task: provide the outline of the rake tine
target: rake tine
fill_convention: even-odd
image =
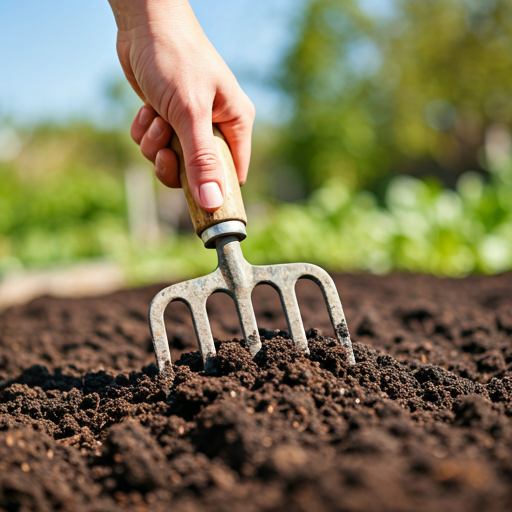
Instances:
[[[291,337],[296,347],[309,353],[306,334],[303,325],[298,302],[296,296],[294,283],[287,282],[282,288],[275,286],[279,294],[286,319]]]
[[[204,364],[204,368],[207,373],[212,373],[213,369],[211,365],[211,358],[215,356],[216,351],[206,309],[206,303],[190,305],[189,306],[195,331],[200,351]]]
[[[349,333],[341,303],[336,287],[332,279],[326,271],[315,265],[307,265],[307,272],[301,277],[314,281],[321,289],[337,339],[341,345],[345,347],[348,352],[350,364],[355,364],[355,358]]]
[[[170,292],[170,286],[157,294],[152,301],[149,312],[149,324],[158,367],[160,373],[164,373],[167,368],[171,370],[171,357],[167,335],[163,315],[168,304],[176,298]]]
[[[158,367],[161,373],[171,368],[171,357],[164,319],[164,311],[171,302],[179,301],[185,303],[190,311],[200,351],[205,365],[211,356],[216,354],[209,323],[206,312],[206,300],[217,285],[215,273],[199,279],[194,279],[170,286],[164,289],[155,296],[150,306],[149,315],[149,323]]]
[[[216,247],[219,260],[219,267],[217,271],[222,278],[224,286],[218,288],[231,296],[235,303],[244,338],[253,357],[261,348],[261,343],[254,311],[252,306],[251,295],[254,285],[252,267],[245,261],[239,243],[234,236],[227,236],[218,242]]]
[[[250,290],[248,290],[248,293],[242,293],[240,289],[237,295],[234,295],[234,300],[236,307],[244,338],[247,344],[251,354],[253,357],[261,348],[261,343],[254,311],[252,305]]]

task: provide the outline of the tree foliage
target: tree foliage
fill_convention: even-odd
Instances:
[[[282,153],[283,160],[291,164],[309,191],[331,177],[343,177],[354,187],[370,186],[376,179],[389,173],[433,174],[439,176],[449,185],[453,185],[460,174],[468,169],[479,170],[486,166],[480,155],[486,128],[495,123],[510,125],[512,116],[512,4],[507,0],[365,0],[309,0],[295,42],[287,55],[280,78],[281,87],[292,97],[294,107]]]

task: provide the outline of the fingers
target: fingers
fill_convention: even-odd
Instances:
[[[172,188],[180,188],[180,184],[178,170],[178,162],[175,154],[171,149],[167,148],[173,132],[169,124],[162,119],[151,106],[145,105],[140,110],[133,122],[131,128],[131,135],[134,141],[140,145],[141,153],[149,160],[155,164],[155,173],[158,179],[165,185]]]
[[[208,211],[213,212],[223,204],[225,195],[225,172],[218,154],[217,145],[213,135],[212,124],[212,112],[205,108],[199,108],[196,108],[177,119],[173,123],[182,145],[189,186],[192,193],[199,206]],[[160,117],[152,107],[147,105],[142,107],[132,125],[131,133],[134,140],[140,144],[141,152],[146,158],[154,163],[156,176],[164,185],[175,188],[180,187],[177,158],[174,152],[167,147],[174,131],[169,124]],[[246,182],[250,158],[252,129],[254,120],[254,107],[247,98],[240,114],[213,120],[219,123],[219,127],[224,134],[231,150],[240,185]]]
[[[132,139],[138,144],[140,145],[143,137],[151,124],[158,114],[156,112],[151,106],[145,104],[139,111],[131,125],[131,131],[130,131]]]
[[[218,154],[217,147],[213,134],[212,123],[212,114],[207,109],[184,116],[181,123],[176,123],[174,127],[179,137],[183,150],[188,182],[191,191],[197,203],[205,210],[212,212],[218,209],[224,203],[224,194],[225,181],[224,170]]]
[[[168,148],[164,148],[157,153],[155,161],[155,175],[163,185],[172,188],[180,188],[181,186],[179,178],[179,164],[175,152]]]
[[[239,183],[242,185],[246,182],[248,172],[251,153],[251,143],[252,131],[255,114],[254,108],[250,100],[246,113],[235,120],[219,123],[219,127],[225,136],[230,148],[237,173]]]
[[[140,149],[142,154],[149,160],[154,163],[156,158],[157,153],[168,145],[172,135],[172,129],[169,124],[160,117],[155,117],[142,139],[140,143]]]

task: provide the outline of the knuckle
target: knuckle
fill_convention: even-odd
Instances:
[[[183,119],[190,119],[192,122],[204,119],[208,114],[209,110],[211,111],[205,103],[203,99],[201,99],[194,95],[188,95],[180,97],[175,107],[174,116]]]
[[[184,117],[192,118],[196,113],[197,107],[197,103],[191,100],[187,99],[182,99],[179,105],[178,106],[181,116],[186,116]]]
[[[246,100],[248,101],[247,108],[247,113],[251,121],[254,121],[256,114],[255,106],[254,106],[253,102],[249,99]]]
[[[143,156],[147,159],[153,162],[155,158],[155,153],[154,149],[149,147],[143,143],[142,143],[140,147],[140,150]]]
[[[201,173],[208,172],[215,172],[219,167],[219,160],[217,155],[212,150],[206,149],[198,150],[193,153],[188,160],[188,166],[200,171]]]

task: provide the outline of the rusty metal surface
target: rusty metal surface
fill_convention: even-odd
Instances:
[[[308,351],[307,341],[295,292],[295,286],[298,279],[311,279],[321,288],[338,342],[348,349],[350,364],[355,363],[351,342],[339,296],[333,280],[326,271],[315,265],[302,263],[261,266],[252,266],[244,259],[238,239],[234,236],[226,236],[217,240],[218,268],[209,275],[169,286],[157,294],[151,303],[149,315],[150,326],[158,367],[162,373],[171,362],[170,351],[163,316],[166,307],[172,301],[183,301],[190,309],[198,342],[206,370],[210,367],[209,359],[215,355],[215,348],[206,310],[206,301],[213,292],[224,292],[231,296],[235,302],[244,337],[253,356],[262,348],[251,300],[251,294],[255,286],[262,283],[268,284],[275,288],[279,294],[293,342],[301,349]]]

